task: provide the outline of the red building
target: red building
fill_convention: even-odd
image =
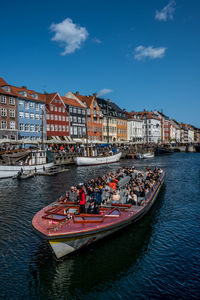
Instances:
[[[87,106],[87,130],[88,140],[92,142],[98,141],[102,141],[102,131],[103,119],[103,115],[101,110],[97,102],[96,98],[97,94],[93,94],[93,96],[86,96],[80,95],[77,91],[74,95]]]
[[[58,93],[53,93],[51,94],[46,94],[46,128],[47,138],[50,138],[55,136],[62,137],[69,136],[69,116],[66,109],[65,105],[62,99]]]

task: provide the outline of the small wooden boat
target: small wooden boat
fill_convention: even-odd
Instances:
[[[47,169],[42,170],[44,171],[38,172],[37,171],[36,175],[45,176],[51,176],[61,173],[68,171],[70,169],[63,168],[56,166],[54,166]]]
[[[165,147],[157,147],[156,150],[156,155],[169,154],[170,154],[174,153],[174,149]]]
[[[118,153],[113,155],[105,156],[83,156],[75,157],[74,160],[75,164],[79,166],[97,165],[103,164],[107,164],[114,163],[120,160],[122,153],[120,152]]]
[[[57,258],[60,258],[66,255],[89,245],[94,242],[99,240],[141,219],[150,209],[154,203],[164,181],[165,172],[163,170],[153,189],[149,193],[137,206],[125,203],[112,203],[108,206],[104,206],[100,207],[100,214],[79,214],[79,205],[75,202],[70,202],[64,197],[41,210],[35,215],[32,221],[33,227],[39,235],[48,241]]]

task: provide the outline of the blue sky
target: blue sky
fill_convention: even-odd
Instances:
[[[123,108],[137,111],[145,109],[151,110],[159,109],[172,118],[200,127],[200,103],[199,99],[200,91],[200,0],[194,0],[125,0],[121,1],[117,0],[72,0],[37,0],[33,1],[17,0],[0,0],[1,15],[0,22],[1,33],[0,48],[0,74],[8,83],[19,86],[25,85],[29,88],[37,91],[58,92],[62,95],[69,91],[78,91],[83,94],[100,93],[105,99],[109,98]]]

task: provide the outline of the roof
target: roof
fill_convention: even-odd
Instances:
[[[70,106],[80,107],[81,108],[85,108],[84,105],[80,105],[82,104],[77,101],[77,100],[63,96],[61,96],[62,99],[64,103]]]
[[[46,100],[46,95],[45,95],[41,93],[36,92],[32,90],[30,90],[25,87],[17,87],[9,85],[11,89],[11,90],[17,97],[25,99],[37,101],[41,102],[45,102]],[[27,96],[24,96],[19,93],[23,91],[25,91],[27,94]],[[39,97],[37,99],[32,96],[35,94]]]
[[[49,94],[45,94],[46,102],[46,104],[49,104],[54,98],[57,94],[58,93],[53,93]]]
[[[8,85],[6,81],[2,78],[0,78],[0,86]]]
[[[75,94],[74,93],[75,97],[76,97],[81,101],[86,104],[87,107],[90,107],[92,103],[93,99],[94,101],[94,96],[86,96],[78,94],[79,95]]]
[[[96,98],[98,104],[103,111],[104,115],[107,115],[107,108],[108,110],[108,115],[117,118],[122,119],[126,119],[126,115],[124,111],[117,105],[114,103],[110,101],[108,101],[102,98]]]
[[[1,87],[0,88],[0,94],[14,96],[18,97],[18,95],[14,92],[12,88],[11,87],[11,91],[10,92],[6,91]]]
[[[140,119],[143,120],[145,116],[147,120],[148,119],[152,119],[159,120],[160,122],[160,118],[158,118],[153,112],[145,111],[145,110],[141,112],[126,113],[127,115],[128,113],[130,117],[132,117],[136,115],[137,117],[139,114]]]

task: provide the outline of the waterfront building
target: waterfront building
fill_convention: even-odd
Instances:
[[[46,92],[45,96],[46,100],[46,125],[47,139],[51,139],[52,138],[57,137],[57,139],[65,140],[66,139],[64,138],[69,136],[69,116],[64,102],[61,96],[57,93],[47,94]]]
[[[126,112],[127,118],[127,141],[137,143],[142,143],[144,142],[143,127],[143,120],[141,120],[139,115],[138,115],[134,112],[129,112],[131,113]]]
[[[171,118],[170,123],[170,141],[173,142],[179,143],[181,140],[181,128],[179,124],[176,120],[172,120]]]
[[[23,139],[27,139],[33,141],[42,139],[42,133],[45,140],[46,136],[45,115],[45,95],[26,88],[26,86],[19,87],[11,86],[11,87],[17,96],[18,126],[18,138],[19,140]]]
[[[87,110],[87,106],[75,96],[72,92],[69,92],[64,96],[62,98],[64,102],[70,119],[70,137],[74,139],[74,141],[81,142],[85,141],[86,139],[87,134],[86,130],[87,126],[86,119]]]
[[[169,143],[170,141],[170,121],[169,117],[164,114],[163,112],[160,112],[156,110],[155,109],[154,113],[161,121],[161,142],[164,143]]]
[[[97,102],[102,111],[103,117],[103,131],[102,138],[103,136],[103,141],[106,142],[112,143],[117,142],[117,114],[113,107],[111,102],[109,98],[109,100],[106,100],[101,98],[97,98]]]
[[[142,124],[143,130],[144,143],[156,143],[156,144],[161,142],[161,121],[155,113],[144,110],[145,111],[135,113],[137,116],[138,114],[140,118],[143,122],[143,126]]]
[[[96,100],[97,94],[94,93],[92,96],[84,96],[79,94],[79,92],[77,92],[73,95],[81,101],[87,106],[87,132],[88,140],[89,142],[102,141],[102,131],[103,119],[103,115],[101,110]]]
[[[194,141],[194,130],[191,125],[183,123],[180,123],[181,129],[181,143],[193,143]]]
[[[194,142],[196,143],[200,143],[200,129],[196,127],[191,125],[194,131]]]
[[[117,127],[117,142],[120,142],[127,141],[127,118],[125,110],[123,110],[117,105],[113,102],[110,102],[111,106],[114,111],[116,117]]]
[[[12,87],[5,82],[4,79],[0,78],[0,139],[6,139],[17,140],[18,136],[18,131],[17,112],[17,96],[15,92]]]

